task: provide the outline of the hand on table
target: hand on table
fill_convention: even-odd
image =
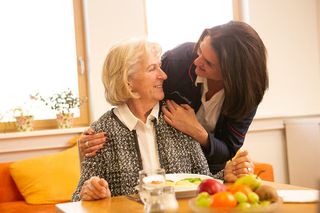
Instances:
[[[92,176],[89,180],[85,181],[81,189],[80,194],[81,200],[89,201],[90,200],[96,200],[100,199],[107,198],[111,197],[111,193],[109,189],[107,181],[105,179],[94,176],[93,178]]]
[[[249,156],[248,151],[244,150],[242,150],[238,152],[238,153],[235,157],[235,158],[230,161],[228,161],[225,167],[224,172],[224,178],[226,182],[233,182],[238,178],[245,175],[252,174],[254,173],[254,165],[252,161]]]
[[[83,132],[78,140],[80,155],[83,156],[87,157],[91,157],[95,156],[97,151],[102,148],[107,138],[104,132],[95,133],[93,129],[91,128],[89,128]]]

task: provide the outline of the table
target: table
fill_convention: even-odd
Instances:
[[[124,196],[120,196],[118,197],[113,197],[110,199],[105,199],[94,201],[85,201],[62,203],[56,205],[57,212],[74,213],[74,212],[81,213],[101,213],[99,212],[108,213],[114,212],[119,213],[144,213],[144,206],[140,203],[130,200]],[[285,212],[294,213],[313,213],[320,212],[319,207],[318,208],[319,203],[285,203],[274,213],[281,213]],[[303,189],[307,190],[307,188],[285,184],[263,181],[263,184],[270,185],[277,189]],[[178,213],[192,213],[192,211],[188,204],[189,199],[178,199],[179,206]]]

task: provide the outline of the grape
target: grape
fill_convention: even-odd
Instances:
[[[238,203],[241,203],[249,201],[248,200],[247,196],[242,192],[236,192],[234,195],[234,196],[236,199]]]
[[[239,204],[238,203],[237,208],[243,210],[247,209],[251,207],[251,204],[247,202],[243,202]]]
[[[266,206],[270,205],[270,201],[264,200],[265,201],[261,201],[260,204],[262,206]]]
[[[259,196],[254,192],[250,192],[248,195],[248,201],[251,203],[255,203],[259,202]]]
[[[211,194],[210,196],[207,192],[203,192],[199,194],[198,195],[196,198],[196,205],[200,207],[208,207],[210,206],[212,202],[212,199]]]
[[[251,206],[253,208],[257,208],[261,207],[260,203],[258,202],[256,203],[252,203]]]

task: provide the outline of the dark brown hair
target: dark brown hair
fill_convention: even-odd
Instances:
[[[197,50],[204,37],[209,36],[211,40],[211,45],[217,55],[220,64],[221,74],[223,79],[225,96],[224,102],[221,110],[223,114],[234,119],[239,120],[244,118],[255,109],[261,101],[268,86],[268,77],[266,61],[266,49],[261,39],[255,30],[249,25],[243,22],[233,21],[209,29],[205,29],[194,49]]]

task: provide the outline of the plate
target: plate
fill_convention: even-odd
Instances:
[[[192,186],[174,186],[175,193],[177,198],[185,198],[194,197],[197,195],[197,191],[198,185],[194,185]],[[178,173],[174,174],[165,174],[166,180],[170,180],[174,182],[176,182],[185,178],[200,178],[201,180],[210,179],[215,179],[213,178],[209,176],[197,174],[189,174],[181,173]],[[218,181],[222,183],[222,180],[220,180],[216,179]]]
[[[195,202],[196,198],[193,198],[188,201],[190,208],[194,211],[192,212],[201,213],[270,213],[274,212],[279,209],[282,204],[282,199],[280,198],[275,202],[267,206],[251,207],[253,208],[245,209],[245,210],[234,208],[226,210],[217,209],[211,208],[200,207],[196,206]]]

